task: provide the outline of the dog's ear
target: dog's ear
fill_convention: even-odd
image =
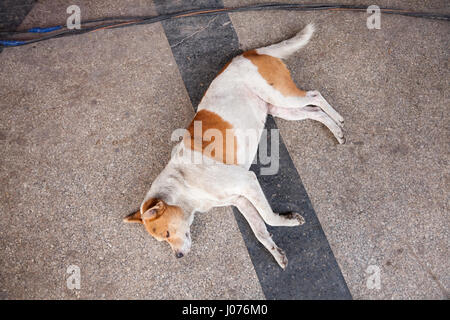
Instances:
[[[143,223],[143,222],[141,218],[140,210],[138,210],[138,211],[129,215],[123,219],[124,222],[129,223]]]
[[[161,201],[157,201],[156,204],[152,203],[153,204],[150,208],[146,209],[144,204],[143,210],[144,209],[145,210],[143,214],[142,215],[142,220],[145,221],[151,221],[156,219],[163,214],[166,208],[165,202]]]

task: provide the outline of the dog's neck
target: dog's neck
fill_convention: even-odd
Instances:
[[[175,169],[173,164],[169,161],[168,165],[165,168],[155,180],[145,198],[146,199],[154,198],[161,200],[170,205],[175,205],[183,209],[184,214],[191,215],[195,210],[195,205],[192,205],[190,199],[185,196],[189,194],[186,190],[186,186],[182,182],[183,180],[182,173]]]

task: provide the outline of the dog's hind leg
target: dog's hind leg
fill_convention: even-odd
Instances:
[[[313,90],[315,91],[307,91],[306,96],[314,98],[314,102],[311,104],[319,107],[336,122],[340,125],[342,126],[344,122],[344,118],[325,100],[319,91]]]
[[[274,116],[279,117],[286,120],[302,120],[309,119],[321,122],[323,124],[330,130],[338,141],[341,144],[345,143],[344,135],[341,127],[326,113],[320,108],[316,106],[306,106],[298,108],[287,108],[279,107],[271,105],[268,110],[270,114]]]
[[[254,94],[271,105],[288,109],[298,109],[309,105],[319,107],[332,119],[340,126],[342,127],[344,123],[344,119],[325,99],[318,91],[305,91],[298,89],[291,77],[289,72],[285,66],[280,60],[278,65],[270,66],[270,77],[265,74],[256,74],[247,80],[248,86]],[[274,59],[276,58],[268,57],[265,59]]]
[[[318,106],[340,126],[343,125],[344,119],[323,97],[318,91],[305,91],[298,88],[294,82],[287,67],[280,58],[284,58],[283,52],[288,49],[293,48],[292,43],[304,44],[308,41],[312,33],[313,28],[308,26],[302,36],[297,37],[282,43],[264,48],[248,51],[242,54],[242,61],[246,60],[248,62],[242,64],[244,66],[241,76],[245,81],[247,87],[260,98],[271,105],[287,108],[299,108],[310,105]]]
[[[244,197],[240,196],[235,200],[233,201],[233,205],[235,205],[246,219],[248,222],[257,239],[259,240],[273,256],[281,268],[285,269],[287,265],[288,261],[287,257],[282,249],[278,247],[272,239],[270,234],[267,230],[266,226],[263,221],[258,212],[251,202]]]

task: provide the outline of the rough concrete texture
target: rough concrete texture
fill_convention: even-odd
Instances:
[[[309,45],[287,60],[287,64],[297,85],[308,90],[317,89],[345,118],[346,145],[338,145],[325,127],[311,121],[292,122],[276,119],[279,128],[310,197],[352,294],[355,299],[435,299],[448,298],[450,287],[448,193],[449,179],[449,79],[448,56],[450,24],[446,22],[382,15],[381,30],[367,30],[366,24],[367,13],[321,12],[310,13],[282,12],[232,13],[231,18],[244,50],[270,44],[293,35],[309,22],[314,22],[318,29]],[[376,4],[418,10],[449,12],[448,1],[380,1]],[[369,265],[377,265],[381,271],[381,290],[367,288],[366,283],[369,275],[365,272]],[[243,5],[242,1],[227,1],[225,5]],[[245,3],[254,3],[262,1],[245,1]]]
[[[153,180],[168,160],[172,145],[170,135],[174,129],[185,127],[193,115],[193,110],[160,23],[154,25],[112,30],[38,43],[34,45],[4,50],[0,57],[0,97],[0,145],[1,151],[0,218],[0,296],[4,299],[114,298],[177,299],[243,299],[264,298],[245,246],[230,209],[221,209],[197,216],[192,228],[193,245],[191,253],[182,259],[176,259],[167,244],[155,241],[138,225],[122,224],[122,218],[137,208]],[[66,18],[64,2],[39,1],[23,25],[30,25],[41,20],[59,22]],[[129,14],[136,13],[119,9],[131,7],[125,1],[110,1],[84,2],[80,3],[84,17]],[[78,265],[81,270],[81,290],[68,290],[66,286],[68,265]],[[141,1],[140,14],[154,10]]]

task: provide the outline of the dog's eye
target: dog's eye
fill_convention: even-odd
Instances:
[[[171,237],[170,236],[169,230],[168,232],[167,230],[166,237],[167,238]]]

